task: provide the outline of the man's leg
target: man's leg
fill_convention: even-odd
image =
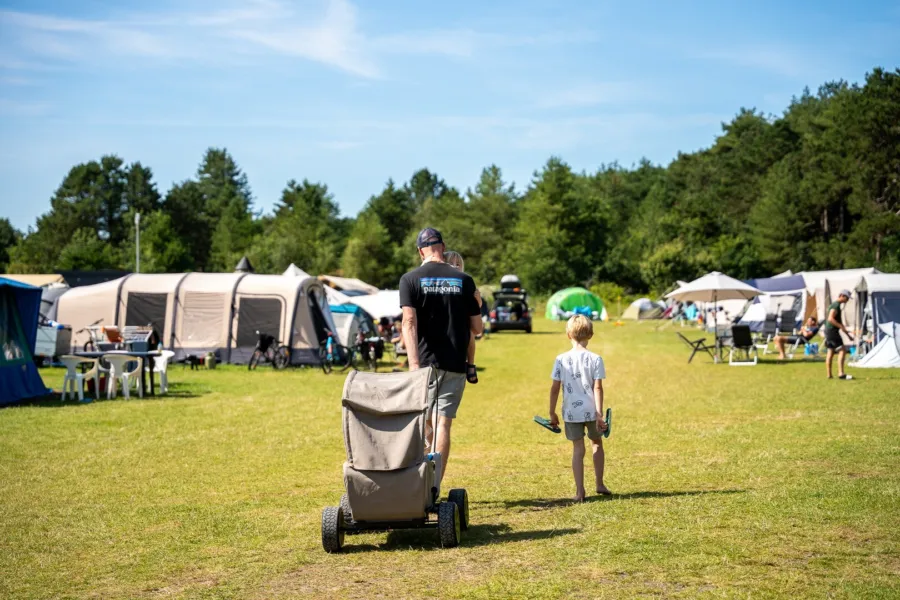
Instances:
[[[609,490],[605,485],[603,480],[604,474],[605,456],[601,438],[596,440],[592,440],[592,454],[596,486],[596,492],[599,494],[608,494]]]
[[[436,437],[436,442],[437,452],[440,453],[442,465],[441,480],[442,480],[447,470],[449,459],[451,444],[451,426],[454,419],[439,415]]]
[[[583,501],[585,497],[584,480],[584,463],[585,451],[584,438],[573,441],[573,449],[572,466],[576,487],[576,494],[574,498],[575,501]]]
[[[778,351],[780,360],[785,360],[786,356],[785,355],[785,342],[786,338],[783,336],[776,336],[773,341]]]
[[[847,353],[846,346],[841,346],[838,355],[838,359],[839,363],[838,365],[839,377],[845,376],[845,365]]]
[[[834,355],[834,350],[829,347],[826,352],[826,369],[828,379],[832,378],[832,363]]]

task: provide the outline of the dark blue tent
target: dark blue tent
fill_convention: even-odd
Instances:
[[[799,292],[805,290],[805,281],[802,275],[790,275],[792,276],[753,279],[747,280],[744,282],[758,289],[762,292],[767,294],[771,294]]]
[[[0,405],[10,404],[23,399],[37,397],[49,393],[43,382],[33,361],[33,354],[35,345],[42,292],[39,288],[0,277]]]

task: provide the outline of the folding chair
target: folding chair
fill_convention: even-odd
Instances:
[[[731,349],[729,355],[729,365],[734,366],[752,366],[758,364],[758,352],[751,335],[750,327],[745,325],[737,325],[732,328]],[[746,359],[734,361],[736,352],[744,352]],[[751,361],[751,351],[754,356]]]
[[[781,312],[780,323],[778,329],[778,335],[793,335],[796,330],[796,312],[792,310],[786,310]]]
[[[693,349],[690,356],[688,362],[690,364],[696,353],[700,351],[704,351],[715,361],[716,357],[715,353],[715,347],[706,344],[706,338],[702,338],[697,340],[690,340],[680,332],[676,332],[679,338],[685,343]]]

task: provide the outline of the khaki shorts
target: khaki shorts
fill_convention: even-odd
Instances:
[[[576,441],[584,438],[586,429],[588,438],[592,440],[602,440],[602,432],[599,431],[596,421],[589,421],[587,422],[565,422],[565,430],[566,438],[571,441]]]
[[[456,418],[457,412],[462,399],[463,393],[466,383],[466,378],[465,373],[458,373],[446,371],[434,368],[435,376],[429,384],[429,394],[431,398],[436,398],[438,414],[440,416],[451,418]]]

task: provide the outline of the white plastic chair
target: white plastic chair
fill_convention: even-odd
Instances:
[[[168,391],[167,368],[168,364],[175,354],[173,351],[167,350],[163,350],[154,360],[153,372],[159,374],[160,386],[160,393],[165,395]],[[146,368],[148,372],[150,369],[149,364]]]
[[[70,390],[74,400],[77,386],[77,394],[79,401],[84,401],[84,381],[93,377],[94,381],[95,398],[99,398],[100,389],[99,384],[99,378],[98,361],[95,359],[89,359],[72,355],[66,355],[59,358],[66,368],[66,372],[63,383],[63,401],[68,400]],[[78,372],[78,366],[89,362],[93,366],[84,373]]]
[[[136,378],[136,387],[139,397],[143,398],[143,392],[141,378],[141,373],[143,366],[143,360],[139,357],[132,356],[121,354],[105,354],[102,359],[110,364],[110,373],[109,382],[107,386],[107,398],[110,399],[116,395],[117,383],[121,383],[122,391],[125,398],[130,398],[130,388],[131,378]],[[127,364],[137,362],[136,368],[131,371],[127,371]]]

